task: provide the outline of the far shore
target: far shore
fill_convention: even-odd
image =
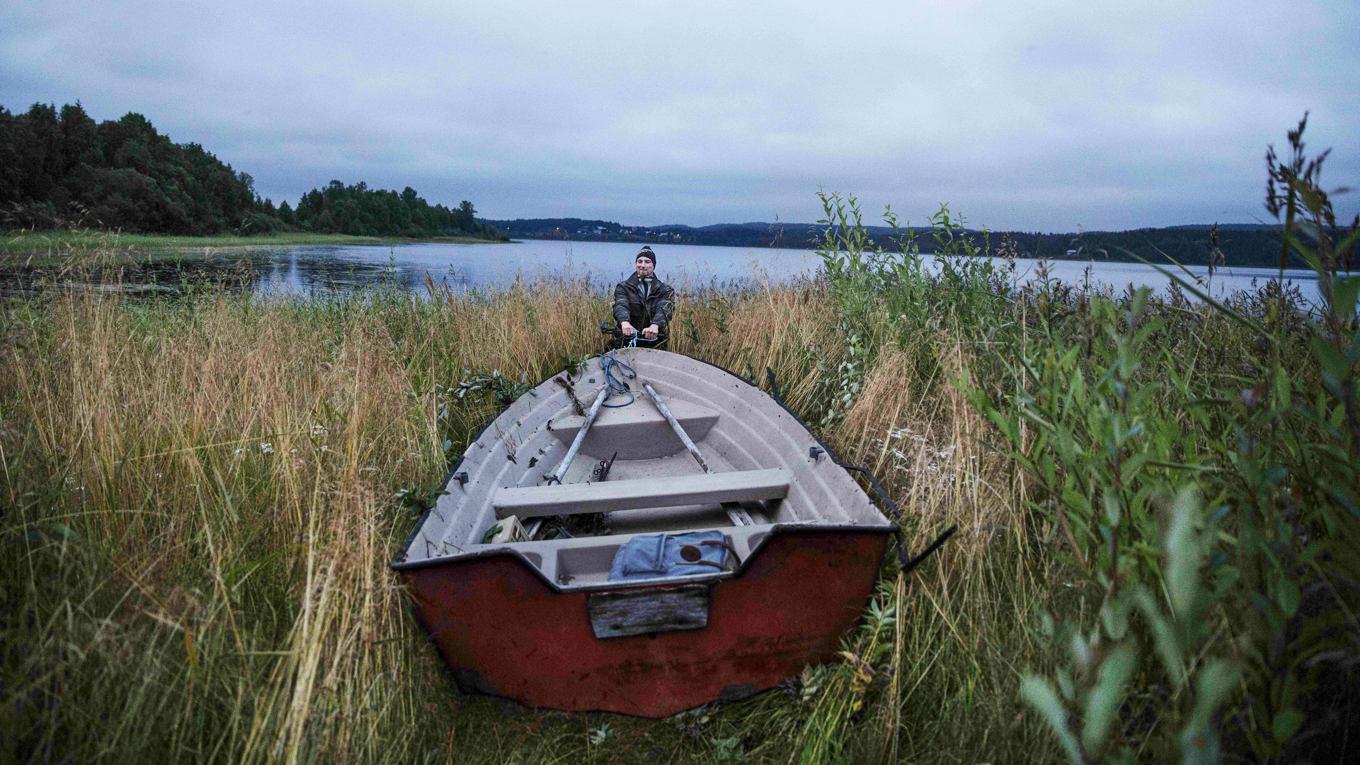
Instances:
[[[364,236],[294,232],[258,235],[214,235],[202,236],[132,233],[91,230],[63,230],[24,230],[0,232],[0,261],[8,265],[46,260],[97,248],[103,251],[131,257],[152,258],[175,256],[208,256],[218,254],[222,250],[249,250],[267,247],[318,245],[390,245],[424,243],[482,244],[493,243],[508,243],[512,241],[459,236],[420,238]]]

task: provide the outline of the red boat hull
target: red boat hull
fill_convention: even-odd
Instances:
[[[709,702],[739,698],[773,687],[806,667],[834,657],[840,637],[855,625],[871,593],[887,543],[887,529],[835,528],[776,529],[731,578],[713,582],[706,628],[601,639],[595,637],[588,612],[588,597],[597,593],[675,589],[656,585],[568,591],[557,590],[514,553],[441,561],[401,570],[419,617],[463,688],[513,699],[530,706],[573,711],[605,711],[660,718]]]

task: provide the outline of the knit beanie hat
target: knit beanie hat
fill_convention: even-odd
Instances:
[[[635,257],[635,262],[638,258],[645,257],[650,259],[655,267],[657,260],[656,256],[650,247],[651,246],[644,245],[638,252]]]

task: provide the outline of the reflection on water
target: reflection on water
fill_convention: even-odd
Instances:
[[[424,293],[430,284],[458,293],[474,289],[498,289],[520,281],[580,279],[598,287],[611,285],[631,273],[635,245],[618,243],[537,241],[530,240],[508,244],[418,244],[395,246],[298,247],[251,254],[262,260],[255,289],[262,294],[304,295],[363,287],[383,286]],[[750,286],[766,282],[779,283],[814,274],[821,260],[808,251],[670,245],[658,245],[658,276],[680,288],[715,285]]]
[[[602,289],[631,274],[635,244],[528,240],[509,244],[410,244],[391,246],[303,246],[224,251],[211,257],[196,254],[182,261],[163,260],[122,267],[116,275],[103,270],[77,275],[41,270],[0,272],[0,289],[10,293],[121,282],[127,291],[158,293],[207,285],[246,290],[262,296],[319,296],[380,287],[427,296],[429,285],[456,293],[505,287],[521,281],[578,279]],[[822,264],[815,251],[655,244],[658,276],[680,288],[760,286],[811,277]],[[1025,284],[1047,272],[1048,276],[1075,286],[1121,291],[1130,285],[1167,289],[1168,277],[1143,264],[1051,261],[1041,270],[1035,260],[1016,260],[1014,281]],[[1276,276],[1275,269],[1219,269],[1210,283],[1214,295],[1253,289]],[[1287,277],[1309,302],[1317,301],[1317,283],[1310,271],[1288,271]],[[1202,279],[1207,275],[1202,267],[1189,269]],[[926,256],[926,264],[934,269],[934,259]]]
[[[254,290],[259,293],[309,294],[315,292],[347,291],[362,287],[391,286],[403,290],[415,290],[419,286],[412,270],[335,257],[325,253],[304,253],[284,251],[260,258],[255,274]]]

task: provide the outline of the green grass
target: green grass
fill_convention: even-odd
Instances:
[[[236,250],[298,245],[372,245],[423,242],[467,243],[490,243],[498,241],[466,237],[447,237],[412,239],[397,237],[377,237],[297,232],[246,236],[238,235],[188,236],[157,234],[139,234],[89,230],[22,230],[0,232],[0,265],[28,262],[41,262],[64,257],[75,251],[97,248],[128,258],[169,257],[188,257],[221,254],[212,251],[227,249]]]

